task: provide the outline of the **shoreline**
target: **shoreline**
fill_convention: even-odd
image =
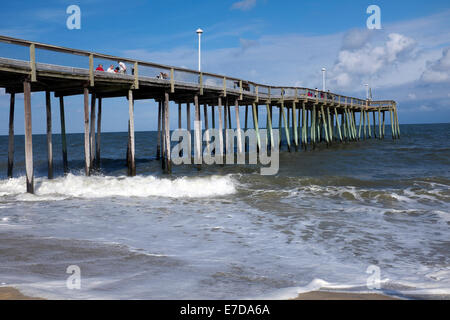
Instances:
[[[398,298],[375,293],[350,293],[340,292],[318,291],[313,291],[299,294],[295,299],[289,299],[294,301],[309,300],[365,300],[363,301],[372,300],[401,300]],[[0,301],[7,300],[47,300],[39,297],[33,297],[25,295],[19,290],[13,287],[0,287]]]

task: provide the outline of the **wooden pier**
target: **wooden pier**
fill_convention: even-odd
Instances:
[[[46,100],[48,163],[48,178],[53,179],[52,121],[50,93],[59,98],[60,107],[63,165],[65,174],[69,171],[65,126],[64,96],[84,95],[84,134],[85,174],[90,175],[93,169],[100,166],[101,142],[102,103],[104,98],[125,97],[128,101],[128,144],[127,153],[128,175],[136,175],[134,119],[134,100],[153,99],[158,110],[158,131],[156,159],[160,160],[164,172],[171,173],[171,152],[169,102],[175,102],[178,106],[178,127],[182,129],[181,109],[186,106],[186,129],[191,132],[191,105],[194,105],[194,119],[200,121],[202,105],[205,130],[209,127],[208,112],[214,129],[217,123],[220,134],[220,153],[228,138],[225,131],[225,140],[222,135],[223,129],[231,128],[231,110],[233,105],[236,129],[241,129],[240,114],[244,109],[245,115],[244,129],[249,128],[249,108],[257,136],[258,151],[261,147],[259,110],[264,107],[267,112],[266,122],[271,147],[275,142],[272,133],[274,127],[273,108],[279,108],[278,128],[281,136],[285,137],[289,152],[310,148],[314,149],[320,143],[332,144],[385,137],[386,112],[390,118],[392,139],[401,138],[396,101],[370,101],[307,88],[271,86],[226,76],[80,50],[67,48],[1,36],[0,42],[29,48],[29,60],[20,60],[0,57],[0,85],[10,96],[8,167],[8,178],[13,176],[15,94],[24,93],[25,127],[25,156],[27,192],[34,193],[34,183],[31,115],[31,92],[45,92]],[[36,51],[51,52],[85,57],[87,67],[83,68],[40,63],[36,58]],[[93,67],[98,64],[115,64],[119,61],[125,62],[129,69],[127,74],[96,71]],[[198,142],[194,146],[194,155],[202,154],[201,129],[197,125],[193,130]],[[240,153],[248,149],[238,130],[236,150]]]

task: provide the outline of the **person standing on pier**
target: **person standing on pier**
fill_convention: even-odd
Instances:
[[[127,74],[126,73],[127,69],[126,65],[122,62],[120,61],[118,62],[119,66],[119,73]]]
[[[114,69],[114,65],[110,65],[110,66],[107,70],[108,73],[114,73],[115,72]]]
[[[96,71],[104,71],[102,64],[99,64],[97,68],[96,67]]]

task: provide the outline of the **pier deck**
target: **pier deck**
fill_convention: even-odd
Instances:
[[[169,101],[178,103],[179,127],[181,128],[181,105],[186,103],[187,128],[190,132],[190,103],[195,107],[195,120],[201,120],[200,105],[204,105],[204,114],[207,120],[208,111],[212,112],[213,128],[215,124],[214,108],[218,106],[219,118],[219,129],[222,129],[222,109],[225,129],[231,125],[231,106],[235,106],[236,127],[241,130],[239,118],[241,107],[245,107],[245,128],[248,128],[248,110],[252,109],[253,127],[259,132],[258,110],[262,107],[267,109],[269,134],[272,135],[272,107],[279,107],[279,122],[280,135],[283,127],[289,151],[294,147],[296,151],[301,147],[306,149],[309,144],[314,148],[320,142],[328,143],[354,141],[373,137],[384,138],[386,112],[390,114],[392,138],[397,140],[400,136],[396,101],[370,101],[302,87],[286,87],[266,85],[231,77],[103,54],[61,47],[1,36],[0,43],[29,48],[29,60],[23,60],[0,56],[0,86],[11,96],[9,125],[10,141],[8,160],[8,176],[12,177],[14,147],[13,143],[14,131],[13,127],[15,94],[24,93],[25,123],[25,148],[28,192],[34,192],[32,153],[31,110],[31,92],[46,92],[47,134],[49,161],[49,178],[53,177],[53,162],[51,136],[51,113],[50,92],[60,99],[60,104],[64,170],[68,172],[67,151],[65,140],[64,96],[84,95],[85,160],[87,176],[91,173],[92,168],[100,163],[100,150],[102,98],[124,97],[128,98],[129,113],[128,166],[130,175],[136,175],[134,148],[134,99],[154,99],[158,110],[158,159],[162,159],[162,167],[167,172],[171,172],[169,113]],[[84,68],[39,62],[36,57],[46,52],[57,53],[85,58]],[[128,65],[128,74],[112,73],[94,70],[94,64],[116,64],[119,60]],[[242,152],[242,141],[238,138],[238,151]],[[373,117],[372,127],[370,121],[371,112]],[[359,113],[359,125],[355,115]],[[378,117],[378,127],[376,123],[376,113]],[[209,126],[205,120],[205,130]]]

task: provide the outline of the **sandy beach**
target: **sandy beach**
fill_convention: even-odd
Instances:
[[[44,300],[43,298],[31,297],[27,296],[23,294],[18,290],[14,288],[10,287],[0,287],[0,300]]]

